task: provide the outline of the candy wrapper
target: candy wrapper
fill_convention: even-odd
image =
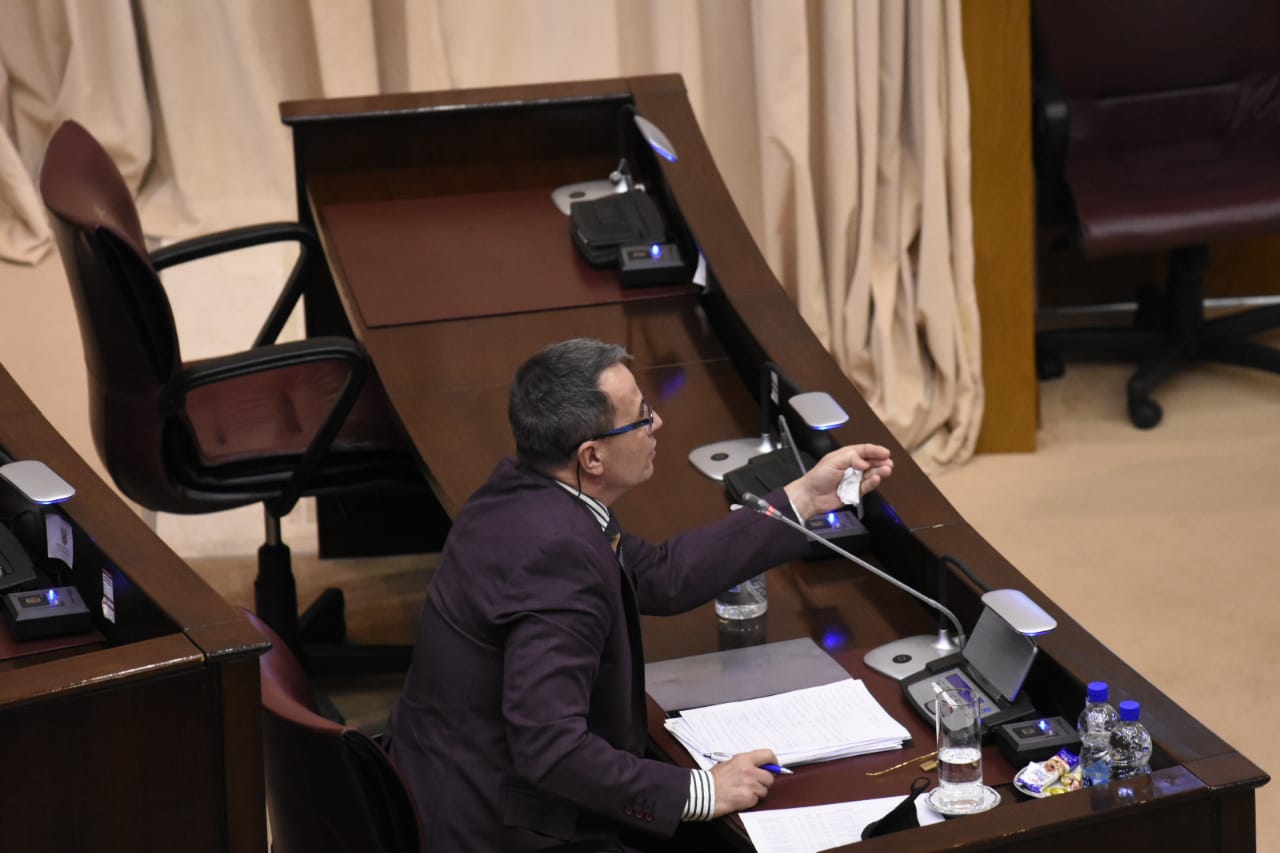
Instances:
[[[1077,790],[1083,787],[1083,768],[1078,765],[1060,777],[1056,782],[1048,786],[1045,790],[1045,795],[1055,795]]]
[[[857,507],[860,502],[861,492],[862,472],[856,468],[848,467],[845,472],[837,488],[837,497],[846,505]]]
[[[1051,794],[1063,793],[1080,787],[1079,756],[1065,748],[1044,762],[1032,762],[1018,772],[1014,779],[1014,785],[1032,796],[1041,797]]]

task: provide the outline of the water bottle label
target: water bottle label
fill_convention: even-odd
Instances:
[[[1090,762],[1083,767],[1082,781],[1084,786],[1101,785],[1107,784],[1110,780],[1111,773],[1109,763],[1102,760]]]

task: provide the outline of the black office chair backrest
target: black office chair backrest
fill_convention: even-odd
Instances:
[[[166,385],[180,369],[181,359],[173,316],[160,280],[150,263],[134,201],[117,167],[95,139],[79,124],[66,121],[50,141],[40,178],[41,195],[53,215],[52,226],[69,279],[80,326],[91,394],[89,409],[97,451],[113,475],[129,470],[140,483],[165,477],[160,455],[153,450],[162,444],[163,423],[157,415]]]
[[[260,663],[264,728],[264,750],[268,810],[274,853],[417,853],[421,850],[417,814],[408,788],[385,752],[369,736],[320,715],[310,682],[294,656],[271,628],[247,610],[243,612],[273,644]]]

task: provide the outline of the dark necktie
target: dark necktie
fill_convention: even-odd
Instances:
[[[610,542],[611,547],[617,556],[620,566],[623,561],[623,556],[620,550],[620,544],[622,532],[621,528],[616,519],[616,517],[610,514],[604,531]]]
[[[644,659],[641,638],[641,626],[634,588],[624,564],[623,553],[620,548],[622,529],[611,512],[604,531],[614,551],[621,569],[621,581],[623,604],[632,659],[632,692],[631,699],[634,734],[637,750],[643,745],[646,727],[646,705],[643,666]]]

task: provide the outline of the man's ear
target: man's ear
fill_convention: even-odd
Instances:
[[[577,458],[581,471],[586,474],[597,477],[603,473],[604,461],[600,451],[600,444],[592,439],[580,445],[577,452]]]

